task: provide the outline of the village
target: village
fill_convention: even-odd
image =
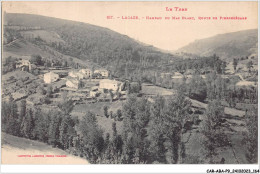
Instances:
[[[21,59],[16,62],[16,71],[26,72],[26,75],[30,73],[35,69],[40,69],[39,75],[38,75],[32,79],[28,78],[27,80],[35,81],[39,82],[41,87],[46,91],[51,89],[51,100],[48,104],[61,102],[62,98],[62,93],[67,93],[67,97],[77,103],[87,103],[104,102],[118,100],[126,100],[126,86],[123,82],[113,79],[109,76],[109,71],[105,69],[95,69],[95,70],[86,68],[74,69],[70,67],[66,67],[54,66],[47,69],[42,66],[37,66],[31,62],[27,59]],[[39,98],[37,98],[37,94],[33,94],[29,95],[20,91],[4,90],[4,96],[8,96],[11,94],[15,101],[27,98],[26,100],[28,104],[36,105],[40,104]],[[12,75],[8,82],[9,84],[16,81]],[[9,97],[3,97],[6,99]],[[30,82],[24,84],[29,84]]]
[[[154,85],[145,83],[141,84],[137,82],[132,82],[125,79],[120,79],[113,77],[109,71],[104,68],[98,67],[96,68],[84,66],[79,67],[61,66],[56,65],[50,62],[50,66],[40,65],[31,61],[31,56],[17,58],[13,64],[15,70],[3,76],[6,84],[9,84],[3,86],[3,100],[8,99],[12,95],[13,100],[18,101],[22,99],[26,99],[27,103],[33,105],[37,105],[46,103],[49,107],[56,107],[63,99],[63,93],[66,93],[66,97],[76,103],[74,104],[89,104],[87,103],[122,101],[127,99],[127,87],[132,86],[134,93],[139,93],[139,96],[143,96],[152,101],[151,98],[159,94],[164,96],[171,95],[175,92],[170,86],[174,83],[181,83],[184,78],[189,82],[193,77],[194,71],[188,69],[184,74],[179,72],[163,72],[159,73],[159,82]],[[225,75],[221,75],[222,79],[234,78],[238,79],[236,83],[236,87],[247,85],[256,87],[256,82],[251,81],[247,81],[243,78],[249,76],[246,69],[240,68],[239,73],[234,72],[230,65],[226,70]],[[48,90],[50,94],[46,102],[46,98],[42,99],[38,94],[45,94]],[[203,79],[206,79],[206,74],[211,72],[207,72],[199,76]],[[19,72],[24,75],[20,78],[15,78]],[[256,71],[257,65],[252,68],[252,70]],[[27,90],[23,90],[20,88],[28,88]]]
[[[175,22],[159,22],[163,18],[154,11],[158,4],[151,6],[153,13],[130,14],[131,9],[138,9],[138,4],[131,6],[128,2],[123,9],[130,9],[129,13],[121,14],[122,18],[132,20],[141,16],[147,27],[140,23],[121,25],[122,20],[113,20],[113,24],[118,24],[116,28],[101,20],[93,21],[88,18],[103,11],[114,11],[107,3],[96,11],[92,5],[83,7],[80,3],[64,6],[58,3],[54,10],[53,5],[44,6],[38,3],[34,5],[22,5],[29,10],[15,9],[15,4],[7,4],[3,11],[2,83],[1,126],[2,158],[14,161],[26,162],[25,158],[18,158],[15,154],[33,156],[32,150],[37,155],[71,156],[73,159],[65,158],[68,164],[72,164],[74,158],[80,159],[89,164],[252,164],[256,164],[258,159],[258,123],[258,28],[252,24],[258,22],[250,9],[257,4],[229,4],[236,9],[246,7],[235,15],[247,14],[251,19],[242,25],[235,22],[216,26],[212,23],[192,23],[192,28],[183,21],[198,19],[202,14],[185,14],[171,17]],[[164,4],[164,11],[190,11],[181,4]],[[73,10],[60,13],[60,7]],[[226,5],[218,6],[222,11],[228,9]],[[47,10],[34,14],[38,8]],[[75,9],[79,10],[76,16],[72,14]],[[108,16],[103,20],[111,20],[113,16]],[[194,9],[202,7],[199,3]],[[177,26],[177,21],[184,20]],[[214,16],[222,16],[217,12]]]
[[[42,65],[37,65],[32,61],[30,57],[22,57],[15,61],[15,67],[13,71],[4,74],[3,100],[7,101],[11,99],[19,104],[25,100],[28,108],[39,108],[43,111],[50,112],[48,111],[60,110],[59,105],[67,100],[73,101],[74,108],[71,114],[72,117],[83,118],[86,112],[93,112],[97,117],[98,125],[103,129],[105,133],[113,134],[112,123],[116,122],[118,132],[122,134],[123,128],[122,114],[123,106],[129,97],[129,86],[131,86],[137,97],[147,98],[149,102],[154,103],[156,96],[160,95],[166,98],[170,97],[176,94],[176,90],[161,86],[169,79],[174,82],[181,82],[185,77],[188,82],[192,80],[192,72],[188,71],[184,74],[179,72],[165,72],[159,73],[160,82],[156,85],[145,82],[141,84],[137,82],[124,81],[117,78],[113,78],[108,70],[99,67],[95,68],[79,66],[75,67],[65,66],[58,66],[52,63],[49,68]],[[244,124],[241,119],[245,113],[241,110],[237,110],[234,108],[225,107],[225,113],[233,116],[226,120],[240,123],[239,128]],[[204,113],[208,105],[190,98],[192,106],[192,112],[197,113]],[[196,132],[200,127],[199,122],[205,119],[204,114],[195,114],[189,122],[194,122],[193,129],[193,136],[200,135]],[[193,144],[197,140],[193,140],[187,145],[188,150],[192,152]],[[237,73],[232,75],[222,75],[223,79],[233,76],[241,76]],[[247,81],[241,78],[236,84],[238,86]],[[206,79],[207,74],[203,74],[199,77]],[[239,115],[239,118],[233,119],[234,115]],[[183,135],[189,137],[189,132]],[[250,85],[256,85],[252,81]],[[225,124],[230,127],[228,122]],[[107,113],[104,113],[107,107]],[[38,72],[35,74],[35,69]]]

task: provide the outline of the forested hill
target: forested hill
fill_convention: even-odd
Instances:
[[[220,58],[228,60],[233,60],[233,58],[237,58],[255,56],[256,58],[258,45],[257,46],[258,35],[258,31],[257,29],[253,29],[251,30],[247,30],[236,32],[222,34],[214,36],[209,38],[198,40],[197,40],[182,48],[176,51],[176,52],[181,53],[186,53],[195,54],[199,56],[210,56],[214,54],[217,54]]]
[[[62,53],[71,56],[79,58],[83,60],[88,60],[107,68],[112,71],[112,73],[118,76],[128,75],[136,73],[132,71],[141,71],[160,67],[160,65],[166,64],[170,61],[174,60],[175,57],[171,54],[162,52],[158,49],[152,46],[148,46],[126,36],[113,31],[109,29],[84,23],[48,17],[28,14],[20,14],[6,13],[4,16],[5,33],[9,30],[15,29],[17,32],[17,28],[22,27],[26,27],[19,30],[25,30],[30,31],[30,37],[35,37],[34,31],[38,30],[42,30],[55,33],[59,39],[50,41],[46,41],[43,34],[37,36],[39,41],[42,41],[42,44],[47,44]]]

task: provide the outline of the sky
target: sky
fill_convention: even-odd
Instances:
[[[75,2],[23,2],[3,2],[2,7],[2,12],[35,14],[40,15],[83,22],[107,28],[128,36],[139,41],[159,48],[164,50],[173,51],[186,45],[198,39],[202,39],[216,35],[225,33],[258,28],[258,6],[257,2],[171,2],[81,2],[83,1]],[[235,16],[242,17],[247,17],[247,20],[219,20],[220,16],[225,17],[231,17]],[[194,17],[196,20],[166,20],[165,17]],[[146,16],[153,17],[162,17],[162,20],[147,20]],[[139,20],[129,19],[121,19],[127,16],[138,16]],[[175,7],[186,9],[186,11],[175,11]],[[211,17],[210,21],[209,19],[199,20],[198,17]],[[166,7],[174,9],[172,11],[166,11]],[[113,16],[113,19],[107,19],[107,16]],[[212,17],[217,17],[217,20],[213,20]]]

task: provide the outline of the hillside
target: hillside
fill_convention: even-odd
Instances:
[[[36,15],[24,14],[13,14],[7,13],[4,17],[4,37],[8,37],[12,33],[16,33],[15,37],[20,37],[28,41],[37,40],[36,45],[46,45],[65,55],[78,58],[85,61],[86,60],[93,62],[110,70],[116,76],[121,77],[125,75],[125,69],[128,68],[128,76],[134,75],[134,71],[141,69],[149,69],[158,68],[158,67],[177,57],[172,55],[173,54],[163,52],[155,47],[146,45],[132,39],[125,35],[120,34],[109,29],[84,23]],[[53,36],[51,39],[49,35]]]
[[[40,55],[42,58],[52,60],[64,61],[77,63],[83,67],[89,67],[87,68],[97,67],[101,67],[95,63],[84,60],[78,59],[78,58],[62,54],[54,48],[49,45],[43,44],[37,44],[23,38],[19,38],[7,44],[3,45],[3,60],[4,60],[10,56],[13,57],[17,58],[30,59],[32,54],[33,55]]]
[[[36,54],[38,54],[42,56],[43,57],[45,57],[52,56],[45,51],[39,48],[38,46],[31,43],[23,39],[17,39],[3,46],[3,50],[4,50],[3,54],[3,58],[5,58],[9,56],[19,57],[22,56],[26,59],[27,58],[29,59],[31,55]]]
[[[82,158],[77,157],[70,154],[60,149],[51,147],[51,146],[45,144],[37,141],[30,140],[23,138],[13,136],[8,134],[2,133],[1,150],[2,156],[2,164],[88,164],[88,161]],[[37,157],[34,155],[54,155],[54,157]],[[29,155],[32,157],[18,157],[18,155]],[[58,155],[62,155],[67,157],[58,157]]]
[[[221,57],[220,58],[224,59],[231,60],[234,58],[239,58],[248,56],[249,57],[253,56],[257,57],[257,43],[258,33],[257,35],[258,30],[256,29],[251,29],[253,30],[248,30],[236,32],[222,34],[214,36],[209,38],[198,40],[188,45],[183,47],[176,51],[176,52],[181,53],[181,52],[185,53],[194,54],[200,56],[210,56],[214,54],[216,54]]]

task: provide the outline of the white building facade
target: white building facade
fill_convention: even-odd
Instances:
[[[84,74],[80,72],[76,72],[73,71],[69,72],[68,76],[79,79],[80,81],[80,79],[84,79],[85,78],[85,74]]]
[[[84,74],[86,78],[91,78],[92,76],[92,70],[90,69],[81,69],[79,72]]]
[[[106,89],[110,90],[110,89],[115,91],[120,87],[121,83],[121,82],[115,80],[103,79],[105,80],[101,80],[99,83],[99,88],[102,89]]]
[[[59,79],[59,75],[55,73],[51,72],[44,74],[44,82],[47,83],[51,83],[57,81]]]

